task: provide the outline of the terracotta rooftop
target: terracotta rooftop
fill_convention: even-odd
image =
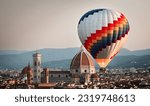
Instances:
[[[88,51],[82,50],[74,56],[71,62],[70,68],[76,67],[87,66],[94,66],[94,62],[92,58],[87,52]]]

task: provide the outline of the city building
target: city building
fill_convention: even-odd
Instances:
[[[30,68],[30,64],[27,65],[29,66],[24,67],[21,73],[22,81],[25,83],[29,84],[33,83],[33,71],[31,67]]]
[[[79,83],[88,83],[92,81],[90,80],[94,81],[97,80],[95,68],[94,66],[94,62],[91,56],[82,48],[81,49],[73,58],[70,65],[70,71],[66,70],[57,70],[46,68],[43,69],[41,65],[41,63],[42,55],[38,53],[33,54],[33,83],[37,84],[42,83],[48,84],[49,83],[65,82],[70,83],[70,82]],[[93,76],[94,74],[94,78]]]
[[[135,88],[133,89],[142,88],[149,88],[150,86],[150,79],[149,70],[147,70],[142,68],[136,69],[138,68],[122,69],[123,68],[115,69],[110,69],[108,70],[104,69],[100,69],[99,72],[96,72],[94,62],[91,56],[82,48],[81,49],[73,58],[70,64],[70,70],[53,69],[49,68],[42,68],[42,64],[41,66],[42,60],[42,55],[36,52],[33,56],[33,66],[31,69],[30,65],[27,66],[22,70],[21,75],[24,76],[25,83],[26,85],[19,84],[15,86],[10,86],[15,82],[11,80],[6,80],[3,85],[2,87],[4,87],[8,82],[9,86],[6,88],[12,88],[17,87],[21,88],[25,87],[29,88],[56,88],[77,88],[102,89],[108,89],[106,88],[112,89],[116,89],[123,88],[130,89]],[[33,84],[35,86],[33,87],[32,86]]]
[[[33,78],[33,82],[36,83],[41,83],[41,73],[43,70],[41,65],[41,61],[42,55],[36,52],[37,53],[33,54],[33,76],[34,74]]]
[[[72,77],[72,81],[77,83],[81,82],[82,83],[87,82],[87,83],[91,81],[91,75],[96,73],[93,59],[92,58],[86,51],[82,46],[81,49],[73,58],[71,62],[70,68],[70,72]]]
[[[55,70],[53,69],[45,68],[41,73],[41,82],[44,83],[61,82],[70,82],[70,71]]]
[[[36,52],[33,56],[33,66],[31,67],[29,63],[26,67],[25,66],[21,72],[16,70],[0,70],[0,88],[5,89],[34,89],[32,88],[39,89],[45,89],[54,88],[58,89],[62,88],[73,89],[121,89],[150,89],[150,68],[133,68],[135,67],[130,68],[106,69],[107,70],[101,69],[100,69],[99,73],[97,69],[97,73],[94,66],[94,62],[88,53],[82,47],[81,49],[73,58],[70,64],[70,70],[55,69],[47,68],[43,68],[41,64],[42,62],[42,55]]]

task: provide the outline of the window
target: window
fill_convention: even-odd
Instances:
[[[75,71],[78,72],[78,70]]]
[[[83,71],[86,73],[87,71],[88,70]]]
[[[68,75],[66,75],[66,78],[68,78]]]
[[[57,76],[60,78],[60,75]]]
[[[35,60],[34,65],[35,67],[37,65]]]
[[[50,76],[53,77],[53,75]]]
[[[40,66],[40,62],[38,62],[38,66]]]

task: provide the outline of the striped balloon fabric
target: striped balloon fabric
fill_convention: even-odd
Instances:
[[[96,9],[88,12],[82,16],[78,24],[78,34],[80,39],[82,43],[86,49],[92,56],[97,62],[100,66],[101,67],[105,68],[112,59],[119,51],[122,47],[123,45],[126,41],[128,32],[129,32],[129,24],[125,16],[121,13],[117,11],[109,9]]]

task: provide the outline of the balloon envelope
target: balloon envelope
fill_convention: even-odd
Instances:
[[[125,43],[128,36],[127,35],[129,31],[129,24],[125,16],[120,12],[114,10],[108,9],[94,9],[96,10],[92,10],[84,14],[81,18],[78,24],[78,34],[80,39],[82,43],[86,49],[92,56],[97,62],[100,66],[101,67],[105,68],[108,64],[119,51],[122,47],[124,43]]]

